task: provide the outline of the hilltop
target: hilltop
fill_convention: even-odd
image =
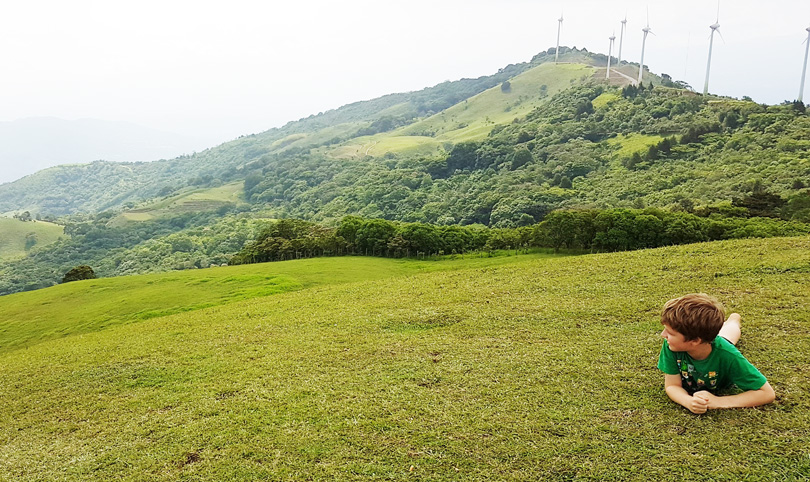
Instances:
[[[106,319],[100,310],[55,327],[55,332],[37,342],[1,354],[0,479],[54,480],[123,479],[177,480],[333,479],[518,480],[658,480],[700,473],[711,480],[800,479],[810,470],[806,455],[810,406],[806,382],[808,342],[807,283],[810,237],[719,242],[641,251],[560,258],[517,257],[502,266],[462,266],[470,260],[456,260],[460,269],[419,273],[411,271],[372,280],[348,273],[339,284],[322,283],[238,301],[209,299],[214,305],[192,311],[128,319],[124,324]],[[742,352],[766,374],[777,393],[776,403],[761,408],[717,411],[696,417],[667,399],[655,363],[660,345],[658,311],[665,300],[693,290],[710,292],[743,316]],[[0,298],[0,311],[31,304],[62,313],[66,307],[42,304],[46,297],[71,290],[71,311],[94,306],[99,296],[114,291],[130,300],[129,313],[150,309],[149,282],[161,282],[153,276],[128,280],[97,280]],[[340,258],[217,269],[183,274],[190,289],[227,278],[295,276],[295,264],[318,262],[318,275],[311,264],[301,272],[326,280],[345,271]],[[18,337],[30,320],[24,316],[2,328],[4,339]],[[723,464],[710,463],[707,458],[723,455]]]

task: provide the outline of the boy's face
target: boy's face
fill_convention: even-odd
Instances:
[[[700,339],[686,341],[684,335],[674,330],[668,325],[664,324],[664,328],[661,333],[661,337],[667,340],[670,348],[673,352],[685,352],[693,349],[702,343]]]

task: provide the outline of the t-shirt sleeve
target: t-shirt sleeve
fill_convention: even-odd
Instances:
[[[743,391],[756,390],[760,389],[767,381],[766,377],[738,351],[735,350],[734,356],[731,360],[732,366],[731,372],[732,378],[731,382]]]
[[[657,368],[666,374],[673,375],[680,374],[680,368],[677,363],[674,353],[670,349],[666,340],[664,340],[660,353]]]

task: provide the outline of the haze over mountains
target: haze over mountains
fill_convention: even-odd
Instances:
[[[163,131],[127,122],[91,119],[66,120],[53,117],[31,117],[8,122],[0,122],[0,165],[6,166],[0,173],[0,184],[10,182],[43,169],[63,164],[84,163],[96,160],[119,161],[151,161],[164,158],[172,158],[209,147],[210,141],[203,139]]]

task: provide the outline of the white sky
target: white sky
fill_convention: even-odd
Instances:
[[[615,30],[618,39],[621,18],[629,18],[621,58],[638,62],[647,7],[654,36],[648,37],[644,62],[656,73],[666,73],[702,91],[708,48],[709,25],[714,23],[718,5],[713,1],[684,0],[678,1],[411,0],[405,1],[363,0],[237,0],[221,1],[199,0],[29,0],[3,2],[0,8],[0,122],[36,116],[122,120],[177,133],[206,136],[213,145],[238,136],[258,132],[322,111],[389,93],[421,89],[443,81],[491,74],[508,64],[522,62],[556,44],[557,18],[564,12],[561,44],[607,53],[609,36]],[[740,1],[721,3],[720,29],[725,41],[715,38],[710,92],[738,97],[749,95],[759,102],[774,103],[797,98],[810,14],[810,0]]]

